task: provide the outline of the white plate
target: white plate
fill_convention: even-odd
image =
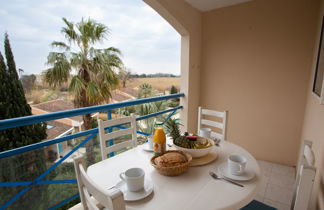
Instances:
[[[151,194],[153,191],[153,183],[149,180],[145,179],[144,184],[144,188],[140,191],[132,192],[127,189],[127,186],[125,182],[123,181],[119,181],[121,182],[117,183],[116,188],[120,189],[122,192],[124,196],[124,200],[127,201],[136,201],[144,198]]]
[[[231,174],[228,168],[227,163],[224,163],[220,165],[219,168],[220,173],[225,177],[236,181],[247,181],[253,179],[255,175],[254,171],[250,168],[246,168],[245,172],[241,175],[235,175]]]
[[[145,145],[144,143],[142,147],[144,151],[153,152],[153,148],[154,147],[150,148],[148,143],[145,143]]]

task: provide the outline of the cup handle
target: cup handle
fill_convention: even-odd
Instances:
[[[124,175],[125,177],[125,172],[121,172],[123,173],[119,173],[121,174],[119,175],[122,180],[125,181]]]

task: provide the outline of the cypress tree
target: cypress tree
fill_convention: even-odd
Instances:
[[[7,115],[7,110],[6,108],[8,104],[7,93],[7,86],[6,88],[7,80],[7,70],[5,62],[1,52],[0,53],[0,120],[2,120],[6,118],[5,116]],[[0,133],[0,150],[4,150],[2,149],[7,147],[8,146],[4,146],[9,144],[9,140],[6,134],[6,130],[1,130]]]
[[[0,87],[0,121],[2,118],[3,120],[5,115],[4,111],[5,101],[7,100],[6,97],[6,67],[3,56],[2,55],[0,51],[0,53]]]
[[[7,119],[32,115],[31,109],[25,97],[23,88],[18,76],[15,63],[8,36],[9,35],[5,34],[4,46],[7,65],[6,67],[2,54],[0,53],[0,100],[0,119]],[[37,150],[28,152],[18,155],[0,160],[0,182],[28,181],[32,181],[43,172],[46,170],[45,154],[42,148]],[[0,151],[4,151],[39,142],[46,138],[46,124],[42,123],[3,130],[0,131]],[[41,186],[32,186],[31,189],[12,204],[8,209],[45,209],[47,204],[46,198],[47,192],[47,188],[46,184]],[[0,202],[2,206],[5,203],[18,192],[23,188],[19,187],[7,187],[0,190]],[[37,197],[37,202],[31,201]]]

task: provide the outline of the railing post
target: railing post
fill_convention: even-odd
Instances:
[[[112,118],[112,114],[111,110],[108,110],[107,116],[108,120],[111,120]],[[113,145],[113,139],[109,140],[108,141],[108,145],[111,146]],[[108,131],[110,134],[113,130],[113,128],[111,127],[110,128],[109,126]],[[109,155],[107,156],[112,157],[114,156],[114,152],[110,153],[109,154]]]

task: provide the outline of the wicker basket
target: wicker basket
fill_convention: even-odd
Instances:
[[[181,174],[187,171],[189,167],[192,157],[190,154],[182,152],[183,151],[168,151],[164,153],[159,155],[155,155],[155,156],[151,158],[151,163],[154,168],[161,174],[167,176],[176,176]],[[167,167],[159,166],[155,164],[155,158],[156,158],[166,153],[175,153],[173,152],[179,153],[183,155],[187,158],[187,162],[177,166]]]

